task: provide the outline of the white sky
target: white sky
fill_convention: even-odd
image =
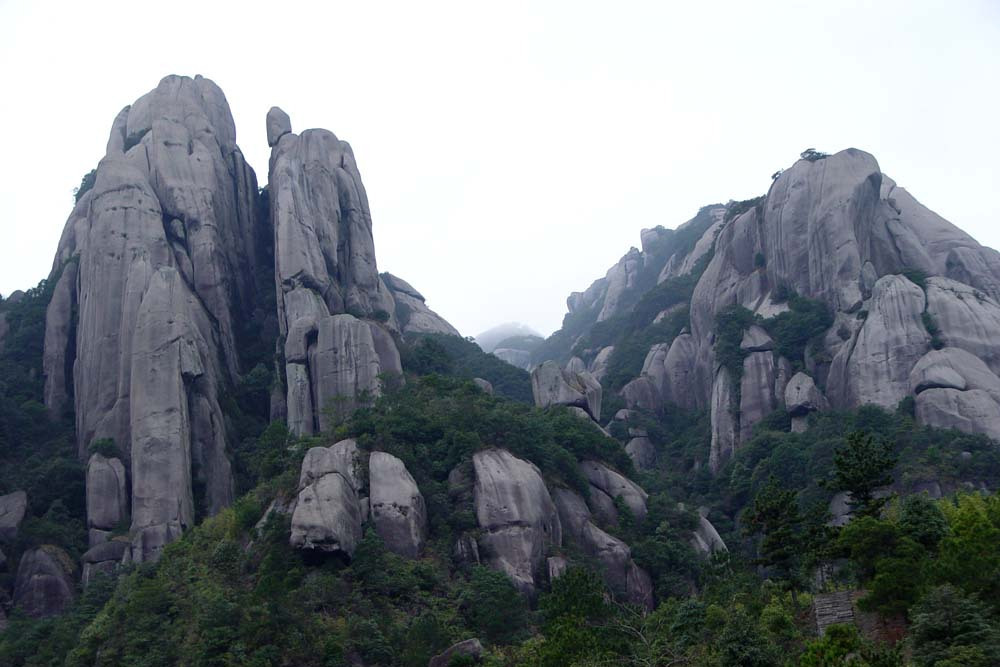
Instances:
[[[114,115],[170,73],[208,76],[222,87],[234,113],[239,144],[264,185],[268,160],[264,119],[270,105],[280,105],[291,117],[294,131],[324,126],[352,144],[370,197],[379,267],[403,277],[424,293],[429,305],[469,336],[503,321],[522,321],[546,334],[559,326],[569,292],[584,289],[639,240],[640,228],[682,224],[704,204],[764,194],[773,171],[791,164],[806,146],[832,152],[852,146],[874,153],[884,171],[931,208],[992,247],[999,247],[1001,160],[1001,67],[998,0],[827,2],[480,3],[376,2],[270,3],[172,2],[53,2],[0,0],[0,294],[33,285],[47,274],[72,200],[71,191],[102,156]]]

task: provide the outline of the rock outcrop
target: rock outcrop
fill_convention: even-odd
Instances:
[[[533,464],[518,458],[501,449],[488,449],[476,453],[472,458],[475,474],[474,497],[476,517],[481,530],[479,549],[481,555],[491,567],[505,573],[521,592],[529,596],[535,596],[538,582],[544,579],[547,550],[562,543],[562,529],[556,508],[539,471]]]
[[[698,509],[698,523],[692,534],[691,544],[701,556],[710,556],[714,553],[720,551],[727,551],[726,545],[713,525],[708,519],[708,508],[702,508]]]
[[[424,499],[412,477],[400,459],[383,452],[373,452],[369,459],[369,502],[371,510],[371,518],[377,532],[389,550],[406,557],[415,558],[420,554],[426,538],[427,526],[427,512]]]
[[[555,489],[554,494],[561,524],[567,537],[579,545],[585,554],[597,560],[600,565],[603,577],[609,589],[620,599],[648,610],[653,609],[653,588],[649,575],[632,560],[630,549],[625,543],[601,530],[591,520],[591,514],[584,500],[577,494],[567,489]]]
[[[454,644],[441,653],[431,658],[427,667],[447,667],[452,664],[453,658],[458,658],[467,660],[464,664],[468,664],[469,661],[479,661],[483,653],[483,647],[479,639],[471,638]]]
[[[23,520],[27,509],[27,495],[25,491],[19,490],[0,497],[0,542],[10,543],[16,539],[18,531]]]
[[[96,452],[88,461],[86,476],[86,489],[87,523],[89,535],[89,546],[93,547],[106,540],[110,533],[117,525],[128,517],[128,499],[126,474],[124,466],[118,458],[107,458]]]
[[[131,550],[130,544],[122,539],[112,539],[93,546],[83,555],[82,560],[83,565],[82,584],[86,587],[97,575],[112,575],[122,563],[129,559]]]
[[[459,336],[459,332],[450,324],[440,316],[426,306],[425,297],[408,283],[404,280],[388,273],[384,273],[380,275],[395,305],[394,314],[401,330],[405,334],[445,334]]]
[[[287,411],[290,429],[297,434],[312,434],[327,427],[327,409],[342,414],[353,409],[363,395],[376,396],[380,393],[379,373],[400,373],[398,352],[391,337],[380,331],[379,321],[389,331],[398,330],[395,301],[377,269],[367,196],[350,146],[327,130],[313,129],[294,134],[286,114],[276,107],[268,113],[269,141],[274,139],[269,169],[269,188],[274,240],[279,329],[285,340]]]
[[[803,432],[807,429],[809,412],[826,410],[828,406],[827,400],[815,385],[813,378],[803,372],[799,372],[794,375],[785,386],[784,397],[785,406],[791,417],[791,432]]]
[[[733,453],[738,442],[738,427],[735,414],[737,409],[733,395],[734,391],[733,383],[729,372],[725,367],[721,367],[718,371],[712,386],[712,394],[710,407],[711,429],[711,439],[709,465],[712,472],[717,472]]]
[[[308,451],[302,464],[297,501],[292,517],[290,543],[293,547],[312,552],[342,555],[348,558],[352,556],[362,536],[362,511],[358,493],[361,486],[358,474],[358,450],[354,440],[344,440],[328,448],[316,447]]]
[[[554,405],[575,406],[585,410],[595,420],[600,418],[601,411],[602,387],[588,371],[582,369],[574,370],[570,368],[562,369],[556,362],[548,361],[539,366],[532,371],[532,387],[536,406],[545,408]]]
[[[67,554],[59,548],[49,544],[26,551],[21,557],[15,579],[13,600],[15,606],[28,616],[34,618],[42,618],[56,615],[64,611],[72,602],[75,596],[75,566]]]
[[[641,521],[645,518],[647,510],[646,503],[648,495],[641,487],[619,473],[596,461],[585,461],[578,464],[581,472],[591,485],[611,498],[621,498],[636,519]]]
[[[236,145],[234,123],[222,91],[208,79],[171,76],[117,115],[92,188],[82,195],[67,220],[53,264],[53,277],[59,276],[47,312],[43,365],[46,403],[53,413],[61,413],[69,396],[73,396],[79,454],[96,438],[112,438],[133,470],[133,531],[140,533],[150,530],[167,539],[192,522],[191,485],[194,467],[207,489],[205,510],[212,514],[230,501],[233,492],[224,448],[225,427],[215,391],[236,379],[239,363],[236,345],[236,323],[249,315],[254,299],[257,246],[271,231],[255,216],[256,178]],[[140,550],[139,558],[155,557],[155,547]]]

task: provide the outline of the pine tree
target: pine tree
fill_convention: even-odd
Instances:
[[[772,475],[765,486],[757,494],[752,507],[745,517],[747,532],[753,534],[760,534],[762,538],[758,548],[759,556],[756,562],[767,567],[772,567],[785,578],[789,578],[797,563],[801,550],[801,538],[800,529],[802,517],[797,504],[795,491],[782,488],[776,477]]]
[[[855,516],[878,516],[888,497],[877,498],[875,494],[878,489],[892,483],[893,479],[891,473],[896,461],[888,443],[877,441],[869,434],[859,431],[848,434],[846,446],[837,449],[834,455],[835,475],[830,486],[850,493],[848,504]]]

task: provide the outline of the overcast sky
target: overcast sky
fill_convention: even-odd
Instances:
[[[352,144],[370,198],[379,267],[408,280],[466,336],[504,321],[519,320],[546,334],[559,327],[569,292],[584,289],[638,241],[641,228],[682,224],[704,204],[764,194],[776,169],[789,166],[807,146],[830,152],[852,146],[872,152],[886,172],[928,206],[993,248],[999,246],[1001,159],[1001,63],[998,0],[827,2],[480,3],[380,2],[269,3],[163,2],[49,2],[0,0],[0,132],[0,294],[33,285],[46,276],[79,179],[101,159],[114,116],[170,73],[208,76],[223,88],[234,113],[238,143],[264,186],[269,155],[264,120],[269,106],[280,105],[291,117],[294,131],[323,126]]]

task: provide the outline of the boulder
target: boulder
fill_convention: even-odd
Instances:
[[[643,255],[635,248],[631,248],[629,252],[619,260],[619,262],[608,271],[605,278],[607,287],[605,293],[602,308],[597,317],[597,322],[602,322],[619,313],[622,307],[626,293],[634,288],[644,262]]]
[[[424,499],[415,482],[401,460],[385,452],[373,452],[369,459],[369,484],[371,516],[377,532],[389,550],[408,558],[418,557],[424,545],[427,529],[427,512]]]
[[[539,576],[544,576],[546,550],[551,546],[559,546],[562,542],[561,524],[555,506],[539,471],[533,464],[515,457],[503,449],[488,449],[477,452],[472,458],[475,473],[474,500],[477,520],[481,530],[479,545],[481,555],[491,567],[505,573],[520,592],[534,597]]]
[[[961,390],[978,389],[985,391],[995,399],[999,400],[999,378],[987,366],[983,360],[960,348],[946,347],[939,350],[932,350],[919,359],[910,372],[909,383],[912,390],[916,395],[929,388],[949,388]]]
[[[620,393],[629,409],[636,410],[645,410],[651,412],[658,412],[661,406],[661,400],[656,385],[649,376],[641,376],[628,383],[621,389]]]
[[[292,132],[290,118],[283,110],[274,105],[268,112],[266,118],[266,122],[267,142],[269,147],[274,147],[278,142],[281,137]]]
[[[459,336],[459,332],[443,318],[426,306],[424,297],[408,283],[402,279],[384,272],[381,276],[385,285],[395,304],[395,314],[401,330],[405,334],[417,335],[422,334],[443,334]]]
[[[979,389],[965,391],[949,388],[930,388],[917,395],[915,407],[915,416],[920,423],[941,428],[952,428],[968,433],[981,433],[997,440],[999,439],[999,422],[1001,415],[998,402],[987,392]]]
[[[718,551],[727,551],[727,547],[715,528],[708,519],[708,508],[699,508],[698,515],[698,524],[692,534],[692,545],[700,554],[707,557]]]
[[[606,346],[600,350],[592,361],[588,369],[592,376],[600,383],[607,373],[608,363],[614,351],[614,346]]]
[[[799,417],[813,411],[826,410],[828,406],[825,398],[816,386],[812,377],[802,372],[798,372],[793,376],[785,387],[784,398],[786,410],[794,417]]]
[[[558,556],[547,558],[548,581],[549,579],[550,584],[565,572],[569,566],[569,563],[566,558]]]
[[[351,558],[362,536],[362,513],[357,493],[346,477],[336,471],[320,477],[300,490],[291,523],[290,545],[309,552],[337,554]]]
[[[42,618],[56,615],[67,609],[75,597],[75,586],[74,579],[75,569],[71,558],[61,549],[50,544],[26,551],[21,557],[14,584],[14,605],[29,617]]]
[[[769,351],[774,348],[774,342],[767,332],[761,327],[757,325],[751,325],[744,333],[740,345],[740,349],[749,352],[758,352]]]
[[[556,489],[554,493],[561,523],[565,527],[566,535],[581,547],[584,553],[599,562],[605,583],[618,598],[648,610],[653,608],[652,583],[648,574],[632,561],[630,549],[625,543],[601,530],[592,521],[587,506],[581,497],[569,489]]]
[[[675,337],[663,362],[664,378],[661,387],[663,401],[670,403],[687,410],[696,410],[701,403],[695,373],[695,364],[698,352],[696,343],[691,333],[683,333]]]
[[[473,383],[478,387],[484,392],[488,394],[493,395],[494,391],[492,383],[482,378],[473,378]]]
[[[579,468],[582,474],[592,485],[612,498],[620,497],[638,521],[642,521],[646,515],[646,501],[648,494],[635,483],[599,462],[593,461],[584,461],[579,464]]]
[[[311,361],[309,377],[316,396],[316,403],[313,407],[321,431],[330,428],[330,417],[344,417],[367,400],[371,400],[381,394],[379,375],[383,370],[379,354],[369,324],[348,314],[331,315],[319,321],[315,357],[315,361]]]
[[[510,365],[529,371],[533,371],[532,356],[530,351],[510,348],[497,348],[490,353]]]
[[[483,654],[483,647],[479,639],[474,638],[462,641],[454,644],[441,653],[431,658],[427,667],[448,667],[452,662],[454,658],[466,658],[474,662],[479,662]],[[461,664],[468,664],[468,662],[464,662]]]
[[[16,539],[18,531],[23,520],[27,509],[27,496],[25,491],[19,490],[0,497],[0,542],[11,543]]]
[[[546,361],[531,372],[533,393],[536,406],[544,408],[553,405],[561,405],[576,406],[586,410],[594,420],[600,418],[602,391],[601,385],[585,370],[576,371],[569,369],[561,369],[555,361]]]
[[[123,539],[116,539],[100,543],[90,548],[82,557],[83,569],[82,582],[85,587],[99,574],[113,574],[121,564],[129,559],[130,546],[129,542]]]
[[[653,467],[656,460],[656,451],[652,443],[648,437],[642,436],[631,438],[625,448],[626,452],[632,460],[635,467],[639,470],[645,470]]]
[[[102,530],[111,530],[128,516],[127,480],[124,466],[118,458],[107,458],[96,452],[89,458],[86,475],[87,527]]]
[[[329,447],[315,447],[308,450],[304,456],[300,471],[299,486],[300,490],[313,483],[325,475],[336,472],[345,478],[356,492],[362,489],[363,483],[359,473],[361,468],[360,453],[355,439],[344,439]]]

